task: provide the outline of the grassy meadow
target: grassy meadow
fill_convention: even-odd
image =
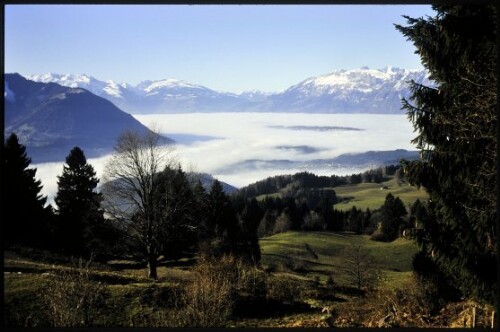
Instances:
[[[444,309],[443,314],[430,319],[426,302],[434,298],[425,298],[412,274],[412,258],[418,249],[414,241],[407,238],[399,238],[392,242],[380,242],[371,240],[369,235],[357,235],[345,232],[311,231],[307,232],[289,231],[260,239],[261,263],[260,267],[245,267],[234,261],[205,263],[197,257],[160,263],[158,270],[158,280],[153,282],[147,278],[147,269],[144,263],[124,260],[92,264],[86,274],[75,268],[77,262],[53,253],[25,248],[13,248],[4,252],[4,325],[11,327],[40,327],[57,326],[58,320],[62,320],[61,326],[82,326],[82,317],[92,317],[85,326],[104,327],[184,327],[207,326],[242,327],[377,327],[404,326],[431,327],[463,327],[465,309],[478,304],[460,303]],[[425,192],[404,184],[400,185],[392,178],[381,184],[366,183],[333,188],[344,201],[336,205],[337,209],[347,210],[352,207],[376,209],[382,205],[388,192],[401,198],[407,206],[417,198],[426,199]],[[354,246],[361,246],[373,259],[372,267],[377,277],[373,284],[361,291],[356,288],[345,269]],[[76,312],[83,293],[89,298],[84,316],[71,316],[71,312]],[[387,323],[382,319],[388,315],[388,308],[397,308],[398,312]],[[204,308],[217,308],[213,313],[206,313]],[[230,274],[234,281],[222,280]],[[54,281],[61,275],[65,277],[58,283]],[[489,313],[492,308],[484,308],[484,313]],[[54,298],[47,302],[47,294]]]
[[[335,204],[334,208],[341,211],[348,211],[354,206],[359,209],[364,210],[368,207],[372,211],[379,208],[384,204],[385,198],[388,193],[400,198],[407,208],[417,199],[424,200],[428,199],[428,195],[424,188],[419,188],[412,186],[405,182],[400,184],[394,176],[389,176],[386,181],[379,183],[365,183],[344,185],[326,189],[333,189],[341,202]],[[277,192],[270,194],[260,195],[256,197],[258,201],[262,201],[266,197],[278,198],[283,196],[281,192]]]
[[[384,203],[386,195],[390,193],[394,196],[400,198],[407,208],[418,199],[425,200],[429,197],[424,188],[419,189],[406,183],[399,184],[393,176],[386,181],[379,184],[377,183],[362,183],[354,185],[339,186],[333,188],[340,199],[344,200],[334,206],[338,210],[346,211],[350,209],[354,206],[359,209],[365,210],[367,207],[371,210],[380,208]]]
[[[393,288],[408,280],[411,275],[412,268],[411,264],[412,258],[418,248],[413,241],[401,238],[389,243],[372,241],[368,235],[356,235],[345,233],[317,232],[296,232],[291,231],[264,238],[260,240],[262,255],[262,263],[265,268],[273,267],[282,270],[289,270],[313,280],[318,277],[324,284],[330,275],[339,284],[346,284],[344,272],[342,268],[345,262],[344,253],[350,249],[351,244],[360,245],[368,250],[374,256],[375,264],[381,275],[379,287],[388,288]]]
[[[376,259],[376,267],[381,271],[378,288],[391,289],[409,280],[411,273],[411,258],[417,247],[410,240],[399,239],[391,243],[372,242],[368,236],[339,233],[317,232],[286,232],[260,240],[262,255],[262,271],[260,275],[267,282],[266,297],[267,313],[247,314],[241,310],[227,322],[227,326],[283,326],[298,321],[320,321],[322,308],[330,304],[351,299],[355,294],[352,287],[347,283],[342,268],[344,251],[349,249],[351,244],[358,244],[368,249]],[[141,326],[154,327],[167,325],[178,295],[196,276],[192,267],[184,262],[164,264],[158,268],[159,281],[153,283],[146,278],[147,271],[145,267],[132,262],[114,261],[107,264],[94,264],[89,277],[92,282],[107,290],[105,309],[101,310],[92,323],[96,326],[136,327]],[[46,303],[42,300],[48,283],[55,274],[74,270],[74,263],[53,257],[47,258],[40,254],[35,255],[26,251],[6,251],[4,263],[4,288],[5,320],[8,326],[47,326]],[[327,278],[333,276],[338,289],[327,286]]]

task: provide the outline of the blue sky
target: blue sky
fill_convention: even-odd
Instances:
[[[393,23],[405,23],[402,14],[414,17],[433,15],[432,7],[425,5],[286,5],[212,5],[202,6],[174,5],[6,5],[5,10],[5,69],[7,73],[17,72],[23,75],[52,73],[88,74],[102,80],[124,81],[134,84],[146,79],[155,80],[167,78],[176,78],[203,85],[218,91],[237,92],[245,90],[280,91],[309,77],[328,73],[336,69],[350,69],[365,66],[376,69],[388,66],[413,69],[423,68],[412,44],[394,28]]]

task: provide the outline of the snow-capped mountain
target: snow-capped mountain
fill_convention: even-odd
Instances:
[[[78,87],[68,87],[53,83],[32,82],[17,74],[5,74],[4,106],[5,114],[5,137],[13,132],[17,134],[22,144],[26,145],[29,154],[34,162],[42,162],[63,160],[73,146],[79,146],[84,150],[87,157],[95,157],[111,152],[119,135],[126,130],[131,130],[142,133],[150,130],[129,114],[122,111],[108,100],[97,96],[85,89]],[[165,137],[165,142],[173,142]]]
[[[132,114],[184,112],[232,111],[242,99],[232,93],[221,93],[200,85],[172,78],[153,81],[149,80],[141,82],[135,86],[125,83],[118,83],[112,80],[102,81],[87,75],[55,74],[29,75],[28,79],[38,82],[53,82],[64,86],[85,88],[96,95],[107,99],[125,111]]]
[[[425,85],[433,85],[425,71],[401,69],[389,67],[379,70],[375,70],[364,67],[360,69],[348,70],[337,70],[325,75],[309,78],[296,85],[292,86],[282,93],[271,96],[272,104],[271,109],[275,111],[337,113],[401,113],[401,98],[408,98],[410,94],[408,82],[412,80]]]
[[[134,86],[126,83],[118,83],[111,80],[101,81],[87,75],[69,75],[49,74],[28,76],[28,79],[39,82],[54,82],[65,86],[85,88],[95,94],[109,100],[122,109],[132,114],[161,113],[255,111],[323,113],[401,113],[401,97],[408,98],[410,94],[407,82],[411,80],[428,85],[432,85],[427,72],[422,70],[411,70],[388,67],[377,70],[364,67],[359,69],[345,70],[336,70],[328,74],[309,78],[279,93],[265,93],[257,90],[245,91],[239,94],[219,92],[200,85],[172,78],[154,81],[144,81]]]
[[[47,74],[27,76],[27,79],[37,82],[48,83],[56,83],[63,86],[74,88],[83,88],[98,96],[109,100],[119,107],[132,103],[140,96],[142,92],[131,85],[126,83],[119,83],[112,80],[104,81],[99,80],[91,76],[84,74],[80,75],[68,74],[61,74],[49,73]]]

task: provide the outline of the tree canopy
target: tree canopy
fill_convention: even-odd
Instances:
[[[496,10],[494,6],[480,5],[442,5],[433,7],[436,12],[435,17],[419,18],[406,17],[408,25],[395,27],[412,42],[436,86],[426,86],[411,82],[412,94],[410,100],[403,100],[404,107],[418,134],[413,141],[421,151],[421,160],[406,163],[405,171],[410,182],[426,188],[430,197],[428,206],[430,217],[421,221],[417,239],[425,252],[434,254],[435,260],[465,294],[492,302],[497,273],[496,269],[495,246],[498,238],[495,232],[496,208],[496,164],[497,88],[496,68],[497,52]]]
[[[16,134],[12,133],[7,139],[4,145],[2,166],[3,170],[2,179],[4,190],[2,213],[2,230],[6,244],[22,244],[39,246],[43,246],[49,240],[49,221],[51,217],[51,207],[45,208],[47,198],[41,194],[42,186],[41,181],[35,178],[37,169],[29,167],[31,160],[27,155],[25,146],[19,143],[19,140]]]
[[[74,147],[66,158],[66,163],[63,167],[62,175],[58,177],[58,191],[54,201],[58,207],[59,224],[58,227],[58,239],[62,248],[72,254],[77,254],[88,255],[92,249],[91,246],[95,239],[94,229],[100,226],[104,221],[103,213],[100,207],[101,201],[101,194],[95,190],[99,181],[93,166],[88,163],[83,150],[78,147]]]

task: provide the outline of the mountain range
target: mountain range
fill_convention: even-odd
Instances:
[[[13,132],[20,138],[20,142],[27,147],[28,154],[34,163],[64,160],[73,146],[78,146],[83,149],[87,157],[97,157],[110,153],[119,135],[126,130],[130,130],[143,133],[149,130],[132,116],[122,111],[108,100],[79,87],[68,87],[53,83],[42,83],[28,80],[17,74],[5,74],[5,83],[4,102],[5,118],[5,136]],[[164,138],[165,143],[174,142],[168,138]]]
[[[221,112],[290,112],[323,113],[400,113],[401,97],[409,98],[410,93],[407,82],[411,80],[427,85],[432,85],[427,72],[388,67],[378,70],[365,68],[334,71],[328,74],[309,78],[279,93],[266,93],[258,91],[247,91],[239,94],[219,92],[197,84],[175,79],[168,79],[156,81],[144,81],[136,85],[99,80],[88,75],[55,74],[33,75],[27,79],[18,74],[5,74],[4,106],[5,114],[5,136],[14,131],[19,137],[22,144],[26,145],[33,162],[61,161],[74,146],[80,146],[88,157],[97,157],[111,152],[118,136],[126,129],[142,132],[149,130],[129,114],[154,113]],[[166,137],[164,142],[174,142]],[[246,161],[254,164],[262,161]],[[278,164],[289,163],[280,160]],[[316,165],[324,161],[315,161]],[[272,161],[274,167],[277,161]]]
[[[215,171],[215,173],[222,173],[229,174],[241,172],[250,169],[269,170],[273,169],[288,170],[307,170],[311,171],[318,170],[328,170],[333,171],[344,168],[362,168],[371,169],[383,166],[395,165],[399,164],[401,159],[411,160],[415,160],[419,158],[419,151],[410,151],[403,149],[397,149],[386,151],[370,151],[359,153],[350,153],[342,154],[334,158],[326,159],[314,159],[306,161],[284,160],[258,160],[256,159],[246,160],[233,164],[225,166]]]
[[[29,80],[47,83],[57,83],[64,86],[85,89],[112,102],[121,109],[132,114],[207,112],[287,112],[320,113],[378,113],[401,114],[401,98],[408,98],[410,94],[408,82],[412,80],[425,85],[433,85],[425,70],[413,70],[388,67],[381,69],[371,69],[363,67],[358,69],[346,70],[336,70],[327,74],[309,78],[281,92],[266,93],[255,90],[243,92],[239,94],[216,91],[204,86],[172,78],[154,81],[143,81],[136,85],[125,83],[118,83],[112,80],[102,81],[88,75],[60,74],[53,73],[27,76]]]

